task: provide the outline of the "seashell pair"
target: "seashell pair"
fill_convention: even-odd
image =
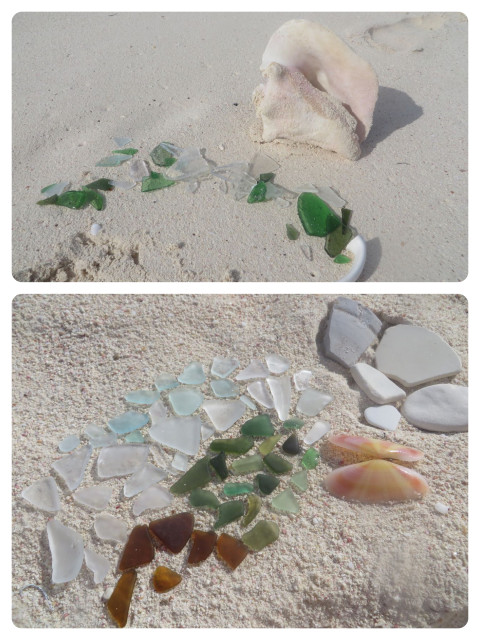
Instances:
[[[358,159],[361,153],[360,144],[367,136],[372,124],[373,114],[378,95],[378,79],[372,67],[331,31],[319,24],[305,20],[291,20],[280,27],[271,37],[264,52],[261,67],[266,83],[254,89],[253,98],[257,116],[261,118],[263,127],[262,141],[267,142],[282,138],[300,142],[304,142],[336,152],[352,160]]]
[[[337,497],[356,500],[367,503],[375,503],[393,501],[402,501],[420,498],[428,492],[428,486],[426,480],[416,471],[391,462],[383,458],[391,458],[404,461],[417,461],[423,457],[423,453],[415,449],[398,445],[392,442],[344,434],[330,436],[330,442],[336,446],[368,455],[373,456],[377,459],[341,467],[331,472],[325,480],[325,485],[328,491]]]

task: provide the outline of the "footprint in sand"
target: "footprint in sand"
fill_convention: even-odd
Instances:
[[[365,31],[365,40],[371,45],[388,52],[407,52],[422,51],[426,42],[431,36],[431,32],[442,29],[444,25],[449,19],[446,14],[427,14],[406,18],[391,24],[373,26]]]

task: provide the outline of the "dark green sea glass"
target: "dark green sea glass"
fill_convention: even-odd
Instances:
[[[165,149],[160,145],[158,145],[151,151],[150,155],[154,163],[158,166],[162,166],[167,167],[172,165],[176,160],[172,155],[172,154]]]
[[[37,204],[42,206],[46,205],[50,205],[57,204],[58,197],[59,196],[55,194],[45,199],[38,201],[37,200]]]
[[[264,462],[268,467],[271,471],[277,474],[283,474],[288,472],[292,470],[293,466],[291,463],[281,456],[274,453],[270,453],[263,458]]]
[[[302,427],[305,424],[303,420],[297,418],[293,418],[287,420],[283,422],[283,427],[287,429],[298,429]]]
[[[260,180],[252,189],[247,199],[247,203],[255,203],[262,202],[266,200],[266,183]]]
[[[241,433],[246,436],[259,437],[267,437],[274,434],[274,430],[269,414],[261,414],[243,423],[241,429]]]
[[[82,209],[88,203],[89,197],[87,191],[75,191],[67,191],[58,196],[56,203],[57,205],[62,206],[73,209]]]
[[[269,173],[264,173],[260,174],[258,181],[260,182],[260,181],[265,183],[271,181],[275,176],[275,174],[271,172],[267,172]]]
[[[311,446],[305,453],[302,458],[301,464],[305,469],[309,470],[313,469],[317,466],[319,457],[319,452]]]
[[[239,500],[235,501],[231,501],[220,504],[218,511],[218,516],[216,521],[214,524],[214,529],[217,529],[238,519],[244,515],[244,509],[245,509],[243,501]]]
[[[287,237],[291,240],[297,240],[300,234],[300,233],[292,224],[288,223],[287,222],[286,227]]]
[[[165,188],[174,185],[175,181],[169,179],[162,174],[152,171],[149,176],[143,177],[142,182],[141,191],[144,192],[156,190]]]
[[[340,264],[345,264],[351,262],[351,258],[348,257],[348,256],[340,254],[341,255],[337,255],[334,259],[334,262]]]
[[[84,185],[88,188],[98,190],[110,191],[114,189],[114,185],[110,184],[110,179],[104,178],[100,178],[86,185]]]
[[[280,482],[280,479],[276,477],[269,474],[257,474],[255,479],[258,487],[262,494],[269,495],[273,492]]]
[[[189,499],[190,504],[195,507],[203,508],[216,509],[219,507],[220,503],[217,497],[211,491],[199,488],[195,488],[190,494]]]
[[[301,452],[300,446],[296,432],[293,432],[285,441],[282,446],[284,452],[290,455],[296,455]]]
[[[177,495],[190,492],[194,489],[204,487],[212,478],[213,472],[210,465],[210,456],[205,456],[198,461],[189,469],[185,473],[181,478],[170,487],[170,492]]]
[[[261,499],[256,494],[250,493],[252,494],[247,495],[247,509],[244,517],[241,523],[242,528],[249,525],[255,518],[258,514],[261,508]]]
[[[226,464],[226,457],[225,452],[222,451],[217,455],[211,458],[210,459],[210,464],[219,478],[222,480],[226,479],[229,473]]]
[[[102,194],[95,190],[84,186],[81,189],[87,193],[87,204],[91,204],[96,210],[100,211],[104,209],[105,205],[105,199]]]
[[[224,452],[231,455],[242,455],[252,448],[254,444],[253,438],[248,436],[242,436],[237,438],[227,439],[217,439],[212,441],[210,445],[210,450],[217,452]]]
[[[341,220],[325,202],[319,198],[315,193],[305,192],[299,195],[297,202],[297,209],[299,217],[305,230],[308,235],[324,237],[330,234],[342,224]]]
[[[223,489],[223,493],[227,496],[235,496],[242,495],[250,493],[254,491],[254,487],[252,483],[246,482],[235,482],[231,483],[225,483]]]
[[[138,149],[130,148],[126,148],[122,149],[118,149],[111,152],[114,154],[121,154],[133,156],[134,155],[138,152]]]

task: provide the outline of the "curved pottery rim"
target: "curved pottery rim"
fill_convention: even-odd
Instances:
[[[356,235],[350,242],[345,249],[354,254],[354,256],[350,270],[346,275],[338,280],[338,282],[352,282],[358,280],[363,270],[366,259],[366,249],[367,247],[365,239],[360,235]]]

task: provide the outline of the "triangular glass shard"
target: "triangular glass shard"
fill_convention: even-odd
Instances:
[[[269,495],[273,492],[280,482],[280,479],[276,477],[269,474],[257,474],[256,478],[255,478],[258,488],[263,495]]]
[[[153,149],[150,153],[152,160],[157,166],[169,166],[173,164],[172,160],[174,161],[173,155],[168,151],[160,144]]]
[[[318,464],[319,456],[319,452],[315,448],[311,447],[305,452],[302,458],[301,464],[304,469],[310,470],[315,468]]]
[[[84,549],[83,540],[80,534],[56,520],[52,519],[47,522],[47,532],[49,545],[52,557],[52,582],[56,584],[68,582],[76,578],[82,566],[84,557]]]
[[[287,237],[291,240],[297,240],[300,234],[298,230],[292,225],[290,224],[286,224]]]
[[[243,380],[247,380],[257,378],[267,378],[269,375],[268,369],[266,367],[260,360],[252,359],[250,363],[246,368],[239,372],[235,379],[240,381]]]
[[[327,236],[324,247],[326,252],[330,257],[335,258],[345,249],[352,239],[354,235],[354,230],[349,226],[345,226],[343,224],[340,226]],[[341,211],[350,211],[345,209],[344,209]]]
[[[203,407],[216,429],[223,432],[229,428],[242,417],[245,411],[245,404],[239,400],[207,400],[203,402]]]
[[[112,186],[124,190],[129,190],[136,186],[136,181],[130,182],[132,181],[118,180],[113,179],[109,181]]]
[[[289,376],[285,375],[286,376],[274,377],[268,377],[267,382],[274,401],[274,407],[278,415],[279,419],[283,421],[287,419],[290,411],[291,395],[291,385]]]
[[[149,413],[152,425],[168,416],[168,410],[161,399],[153,403],[149,409]]]
[[[174,456],[171,464],[172,468],[179,471],[184,472],[188,469],[189,465],[189,457],[181,452],[177,452]]]
[[[118,434],[123,435],[140,428],[144,426],[148,423],[149,419],[148,415],[134,411],[128,411],[108,421],[108,425],[112,431]]]
[[[211,171],[209,163],[205,159],[198,148],[186,148],[178,157],[177,162],[167,169],[166,173],[169,178],[176,181],[191,180],[207,176]]]
[[[75,501],[81,504],[97,510],[101,510],[105,509],[109,502],[112,494],[112,488],[101,485],[90,487],[77,490],[73,495]]]
[[[193,530],[191,538],[192,538],[192,545],[187,562],[189,564],[197,564],[207,559],[210,555],[215,547],[217,539],[217,534],[212,531]]]
[[[267,438],[258,446],[258,450],[261,455],[265,456],[273,450],[278,441],[282,438],[281,434],[273,435]]]
[[[96,166],[113,167],[119,166],[130,159],[130,155],[116,154],[101,159],[101,160],[96,163]]]
[[[204,399],[203,394],[198,389],[186,388],[175,388],[168,395],[169,402],[176,414],[182,416],[189,416],[200,407]]]
[[[280,355],[276,354],[268,354],[265,359],[270,372],[277,375],[284,373],[289,369],[290,365],[290,361],[286,358]]]
[[[244,517],[241,523],[241,527],[245,527],[253,521],[260,511],[262,502],[259,496],[255,494],[249,494],[247,497],[247,509]]]
[[[55,470],[64,480],[68,488],[72,491],[76,489],[80,484],[82,480],[92,452],[92,445],[85,445],[80,449],[54,462],[52,466]]]
[[[256,437],[266,437],[274,435],[274,430],[269,414],[260,414],[249,420],[248,420],[242,425],[241,430],[242,435]]]
[[[186,366],[181,374],[177,378],[179,382],[183,384],[194,385],[202,385],[206,378],[204,370],[202,364],[198,362],[192,362]]]
[[[161,509],[168,506],[171,502],[173,498],[169,491],[163,487],[157,484],[149,487],[140,493],[133,503],[132,513],[137,516],[145,511],[151,509]]]
[[[162,174],[157,172],[151,171],[149,175],[142,178],[141,192],[147,192],[167,188],[174,185],[175,181],[171,180]]]
[[[238,360],[234,358],[230,358],[214,357],[211,369],[211,374],[220,378],[225,378],[231,374],[240,364]]]
[[[256,380],[248,384],[247,389],[248,393],[260,404],[266,408],[270,409],[274,407],[274,402],[269,390],[267,388],[264,380]]]
[[[52,477],[46,477],[37,481],[22,491],[21,496],[34,506],[42,510],[49,512],[55,512],[61,510],[61,505],[57,485]]]
[[[135,182],[139,182],[143,180],[143,178],[150,176],[150,171],[148,165],[142,158],[138,158],[133,160],[130,166],[129,171],[129,175]]]
[[[329,432],[331,428],[329,423],[324,421],[317,421],[313,426],[308,433],[304,436],[304,444],[310,445],[314,443],[324,436]]]
[[[209,462],[211,466],[214,470],[217,475],[221,480],[225,480],[229,474],[228,469],[226,463],[226,457],[225,452],[222,451],[215,456],[211,457]]]
[[[273,452],[268,454],[263,458],[264,462],[268,467],[271,471],[277,474],[282,474],[290,472],[294,466],[290,462],[281,456]]]
[[[130,534],[119,561],[118,570],[124,571],[141,566],[149,563],[153,560],[155,551],[153,545],[148,529],[148,525],[144,524],[135,526],[132,530]]]
[[[230,535],[222,532],[217,541],[217,553],[220,559],[224,561],[232,570],[236,569],[248,554],[248,548],[244,543]]]
[[[154,466],[154,465],[147,463],[133,474],[125,483],[123,491],[126,497],[131,497],[137,494],[162,480],[167,476],[167,472]]]
[[[102,513],[95,518],[94,525],[95,532],[100,539],[110,540],[123,543],[127,540],[128,534],[128,529],[126,524],[122,521],[107,513]]]
[[[273,498],[271,502],[272,507],[280,511],[294,514],[299,513],[300,507],[296,498],[291,489],[289,487]]]
[[[244,515],[244,504],[242,500],[234,500],[236,501],[231,501],[220,504],[218,510],[218,514],[216,522],[214,524],[214,529],[217,529],[226,525],[240,518]]]
[[[278,539],[279,535],[279,526],[273,521],[260,520],[252,529],[244,534],[241,539],[243,543],[247,545],[251,549],[255,551],[259,551],[261,550]]]
[[[155,571],[152,578],[152,582],[154,590],[159,593],[165,593],[169,591],[179,584],[182,579],[181,575],[165,566],[158,566]]]
[[[116,149],[111,152],[114,154],[123,154],[127,155],[132,156],[138,153],[138,149],[137,149],[130,147],[131,148],[120,149]]]
[[[306,469],[298,472],[292,475],[290,479],[291,484],[300,492],[305,492],[308,487],[308,473]]]
[[[182,153],[183,153],[184,149],[177,146],[171,143],[167,142],[161,142],[159,146],[163,147],[166,150],[170,153],[176,158],[179,158]]]
[[[304,391],[309,387],[310,381],[313,375],[311,371],[307,370],[302,370],[296,373],[295,373],[293,377],[295,386],[298,391]]]
[[[225,398],[238,396],[239,392],[239,387],[232,381],[228,379],[213,379],[211,382],[211,386],[212,390],[217,397]]]
[[[253,410],[256,410],[257,408],[254,402],[249,398],[245,395],[241,395],[239,399],[249,408]]]
[[[196,488],[202,488],[212,479],[214,472],[209,463],[209,456],[206,456],[198,461],[176,482],[170,488],[171,493],[178,495],[189,492]]]
[[[90,548],[85,548],[84,552],[86,565],[94,574],[94,580],[95,584],[101,583],[105,578],[109,572],[111,566],[109,561],[103,556]]]
[[[121,147],[123,147],[132,142],[132,139],[128,137],[114,137],[113,140],[116,146]]]
[[[338,210],[341,209],[345,205],[346,201],[337,194],[331,187],[327,186],[319,186],[316,190],[317,195],[331,207]]]
[[[202,423],[201,428],[201,441],[203,442],[213,436],[215,432],[215,427],[212,425]]]
[[[150,522],[149,526],[149,530],[154,540],[163,545],[174,554],[178,554],[185,546],[189,540],[193,531],[194,521],[194,517],[192,513],[184,512]]]
[[[149,451],[148,445],[132,444],[123,444],[102,448],[97,459],[97,473],[100,478],[109,478],[115,476],[119,476],[128,475],[136,471],[145,464]]]
[[[47,198],[56,195],[60,195],[66,190],[70,188],[71,184],[70,182],[57,182],[59,183],[52,184],[42,189],[41,192]]]
[[[78,436],[73,434],[67,436],[59,443],[58,448],[62,453],[66,453],[70,452],[74,449],[80,444],[80,440]]]
[[[301,450],[300,446],[296,432],[293,432],[285,441],[282,446],[282,450],[289,455],[295,455],[299,454]]]
[[[149,430],[149,435],[156,441],[166,446],[182,452],[188,455],[195,455],[198,451],[200,447],[201,431],[201,419],[197,416],[190,416],[186,417],[175,417],[164,419],[155,423]]]
[[[248,168],[248,172],[251,176],[257,180],[260,179],[260,175],[272,172],[275,173],[280,166],[277,162],[267,155],[262,152],[256,152],[252,158],[249,164]]]
[[[199,488],[195,488],[190,494],[189,499],[190,504],[195,507],[212,509],[216,509],[219,507],[220,503],[217,497],[211,491]]]
[[[135,431],[130,433],[125,436],[125,442],[128,443],[144,443],[145,441],[143,436],[141,432],[139,431]]]
[[[85,429],[85,435],[87,436],[92,447],[97,448],[114,445],[117,441],[117,435],[114,433],[105,431],[102,427],[94,424],[89,424]]]
[[[144,405],[151,405],[160,398],[160,394],[158,391],[146,390],[136,390],[128,393],[124,396],[126,401],[133,404]]]
[[[171,389],[177,387],[179,383],[176,378],[172,374],[166,373],[160,373],[155,380],[155,385],[158,391],[161,391]]]
[[[329,394],[313,388],[307,388],[301,395],[297,404],[297,412],[311,417],[315,416],[333,400],[333,397]]]
[[[298,197],[297,204],[297,211],[303,226],[308,235],[320,237],[324,237],[331,233],[341,225],[341,220],[326,203],[314,193],[304,192]]]
[[[266,195],[267,185],[261,181],[256,183],[250,192],[247,199],[248,204],[255,203],[264,202],[266,199]]]
[[[136,571],[132,570],[126,572],[120,577],[114,590],[107,603],[107,609],[110,615],[119,628],[123,628],[127,624],[130,603],[137,577]]]

